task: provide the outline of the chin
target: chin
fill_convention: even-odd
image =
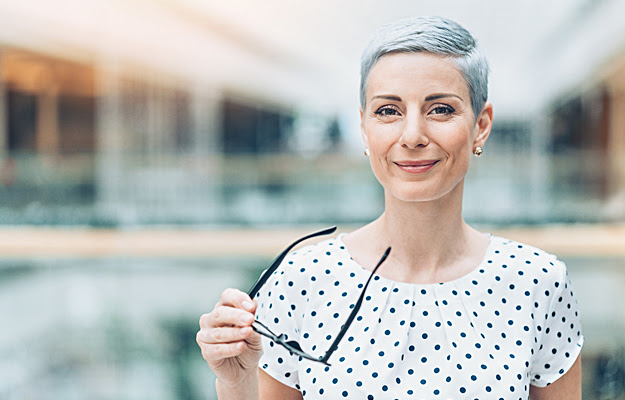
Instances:
[[[440,185],[432,184],[435,182],[429,182],[427,183],[422,181],[420,182],[403,182],[391,184],[387,186],[385,184],[385,197],[390,197],[403,202],[418,203],[430,202],[442,199],[458,191],[458,190],[462,191],[463,186],[461,181],[454,185]]]
[[[440,193],[439,191],[429,189],[421,187],[422,188],[412,187],[413,188],[405,187],[400,188],[394,188],[388,191],[392,197],[403,202],[430,202],[438,199],[444,196],[444,193]]]

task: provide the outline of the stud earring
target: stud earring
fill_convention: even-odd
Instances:
[[[482,155],[483,151],[483,149],[479,146],[477,146],[474,150],[473,152],[476,157],[480,157]]]
[[[370,152],[368,148],[364,150],[364,155],[368,157],[370,156]]]

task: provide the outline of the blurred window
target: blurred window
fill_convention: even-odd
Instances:
[[[60,95],[58,101],[58,127],[60,134],[59,140],[60,140],[59,146],[62,153],[86,152],[93,152],[95,149],[95,102],[93,98],[89,97],[69,95]]]
[[[36,149],[36,119],[37,107],[36,96],[32,94],[16,90],[11,89],[7,91],[8,137],[8,148],[11,153],[18,152],[25,152],[34,153]]]
[[[193,138],[191,110],[191,98],[189,93],[180,90],[176,90],[173,97],[174,119],[174,137],[176,148],[180,151],[187,151],[193,149]]]
[[[608,169],[605,163],[608,149],[609,115],[610,98],[605,90],[600,88],[570,99],[556,106],[552,115],[552,125],[551,150],[553,157],[552,167],[555,185],[553,190],[560,191],[566,186],[565,190],[571,193],[579,193],[579,196],[605,196],[607,192],[607,185]]]
[[[609,97],[605,91],[599,90],[569,100],[557,106],[553,111],[552,126],[553,137],[552,142],[552,149],[554,153],[560,153],[572,150],[604,150],[607,145],[608,121]]]
[[[242,154],[277,153],[284,150],[284,144],[290,132],[293,119],[291,115],[285,112],[271,110],[257,106],[251,106],[227,98],[222,105],[222,138],[223,151],[227,154]]]
[[[505,151],[517,153],[522,149],[529,149],[531,138],[531,134],[529,125],[527,121],[509,120],[505,121],[496,121],[493,126],[491,135],[489,137],[488,144],[489,148],[496,147],[498,151]]]

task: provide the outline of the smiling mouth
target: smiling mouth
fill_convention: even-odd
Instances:
[[[425,160],[421,161],[406,161],[394,162],[395,166],[396,165],[402,170],[409,173],[421,173],[429,171],[432,168],[440,161],[438,160]]]

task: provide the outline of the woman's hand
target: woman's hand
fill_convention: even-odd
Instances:
[[[240,384],[252,373],[256,373],[258,366],[258,362],[262,354],[261,336],[252,330],[251,326],[254,320],[254,315],[257,305],[247,294],[236,289],[226,289],[222,294],[220,300],[215,306],[212,312],[203,315],[200,319],[200,330],[196,336],[196,340],[201,349],[203,357],[217,377],[220,385],[233,388]]]

